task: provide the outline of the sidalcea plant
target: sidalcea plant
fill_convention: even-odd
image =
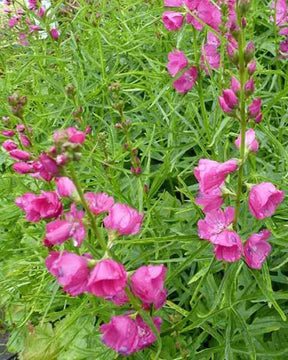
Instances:
[[[271,251],[271,247],[266,241],[269,237],[270,231],[265,229],[257,234],[252,234],[246,242],[241,240],[240,227],[241,223],[241,232],[248,232],[241,220],[240,206],[244,206],[243,179],[244,167],[250,154],[257,152],[259,145],[254,128],[256,124],[262,121],[261,104],[261,98],[252,98],[256,88],[253,76],[256,70],[256,60],[254,59],[255,47],[253,42],[246,43],[245,31],[247,26],[247,16],[250,6],[250,0],[198,1],[192,1],[188,0],[178,1],[165,0],[165,6],[181,9],[181,13],[177,12],[166,11],[162,18],[165,26],[168,30],[175,31],[180,29],[185,17],[188,24],[192,24],[194,33],[208,27],[207,44],[203,47],[201,56],[202,64],[196,62],[194,82],[186,86],[187,82],[183,77],[189,64],[188,60],[183,52],[177,49],[168,55],[169,61],[167,67],[171,76],[181,75],[172,83],[178,93],[190,91],[197,79],[197,70],[200,76],[203,68],[208,75],[212,68],[218,69],[223,63],[223,58],[219,58],[218,48],[222,39],[226,39],[228,57],[235,66],[236,70],[231,78],[231,88],[224,89],[218,99],[223,112],[239,123],[240,133],[234,144],[239,150],[239,159],[232,159],[222,163],[208,159],[200,159],[198,167],[194,169],[194,174],[199,184],[199,192],[195,202],[202,207],[206,217],[198,221],[198,234],[201,239],[207,240],[214,245],[214,252],[217,260],[232,262],[237,261],[243,256],[248,266],[255,269],[259,269]],[[277,207],[284,200],[284,192],[279,190],[271,182],[263,182],[257,185],[247,185],[249,193],[248,201],[251,214],[259,220],[273,215]],[[287,18],[287,5],[285,0],[273,3],[271,7],[275,9],[274,19],[279,27],[284,28],[279,32],[284,35]],[[234,172],[238,172],[237,186],[234,192],[225,188],[226,177]],[[234,207],[229,206],[222,210],[225,200],[231,194],[234,199]],[[253,126],[247,129],[249,122]]]
[[[26,124],[18,123],[15,130],[4,130],[4,134],[16,139],[3,141],[3,148],[15,161],[13,168],[15,172],[33,177],[37,181],[48,182],[52,191],[43,191],[39,194],[27,192],[15,199],[15,204],[25,213],[27,222],[37,223],[43,220],[53,220],[46,224],[46,231],[43,245],[50,251],[45,261],[48,270],[68,294],[76,296],[86,293],[113,303],[118,306],[125,306],[126,310],[122,311],[123,315],[112,316],[110,323],[101,325],[99,331],[103,333],[102,338],[104,344],[123,355],[128,355],[141,350],[155,342],[159,338],[161,318],[152,316],[155,310],[161,309],[166,304],[167,290],[163,287],[167,270],[164,265],[155,265],[141,266],[130,276],[123,265],[113,252],[113,242],[120,236],[136,235],[140,230],[144,215],[126,204],[115,202],[114,198],[105,193],[84,192],[74,167],[81,157],[81,150],[85,143],[87,134],[72,127],[55,131],[53,137],[54,145],[38,155],[33,147],[29,153],[18,148],[22,143],[19,135],[32,131]],[[12,106],[11,110],[18,119],[24,120],[24,106],[28,100],[15,95],[8,100]],[[107,231],[107,240],[105,240],[99,227],[100,220]],[[70,239],[78,251],[71,252]],[[94,236],[88,239],[90,228]],[[87,247],[93,255],[84,252]],[[5,124],[11,127],[11,122]],[[56,190],[52,190],[55,184]]]

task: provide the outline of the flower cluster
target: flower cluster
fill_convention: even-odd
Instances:
[[[172,77],[179,75],[177,79],[173,82],[173,87],[180,93],[185,93],[192,89],[198,77],[198,72],[202,67],[208,75],[212,69],[219,69],[221,61],[219,49],[221,41],[220,37],[226,38],[227,42],[227,50],[233,58],[234,53],[237,49],[237,43],[233,36],[238,29],[236,18],[235,5],[236,0],[221,0],[217,1],[203,0],[164,0],[164,6],[171,8],[176,8],[180,11],[166,11],[162,14],[162,18],[165,28],[169,31],[176,31],[180,29],[185,21],[193,26],[193,31],[201,31],[205,28],[209,29],[207,36],[207,40],[202,47],[201,52],[200,67],[197,58],[197,54],[195,54],[195,66],[190,65],[184,53],[176,49],[168,55],[169,61],[167,65],[168,70]]]
[[[41,4],[41,0],[36,1],[34,0],[28,0],[28,12],[21,8],[15,9],[15,8],[10,1],[6,1],[4,5],[9,6],[3,10],[8,16],[8,21],[7,25],[10,30],[14,30],[18,37],[19,44],[25,46],[29,46],[29,38],[35,34],[40,33],[40,37],[43,38],[48,37],[44,30],[46,29],[45,20],[49,15],[47,11],[50,5],[47,1]],[[56,24],[49,21],[50,31],[50,35],[52,39],[57,41],[59,38],[59,32],[56,27]]]
[[[271,5],[271,9],[273,10],[273,14],[270,18],[271,22],[275,23],[278,29],[278,35],[284,38],[280,43],[279,49],[281,58],[287,58],[288,56],[288,10],[287,1],[285,0],[275,0],[277,1],[273,1]]]
[[[196,203],[204,208],[205,218],[198,221],[198,234],[201,239],[207,240],[214,245],[214,252],[217,259],[232,262],[239,260],[243,255],[248,266],[259,270],[272,248],[266,241],[270,235],[270,230],[265,230],[251,235],[243,245],[240,235],[236,231],[238,220],[243,180],[243,165],[251,152],[257,152],[259,146],[254,129],[245,130],[249,120],[259,123],[262,119],[261,106],[261,98],[254,98],[246,109],[246,104],[255,90],[255,85],[252,77],[256,70],[256,62],[254,58],[254,43],[250,42],[244,48],[244,30],[247,22],[245,16],[249,7],[249,1],[237,3],[237,14],[238,24],[233,28],[234,47],[233,51],[228,51],[228,55],[239,72],[239,80],[233,75],[231,79],[231,87],[222,91],[222,96],[218,96],[220,106],[225,113],[239,121],[241,131],[234,143],[240,152],[240,160],[233,159],[222,163],[207,159],[200,159],[198,167],[194,169],[194,174],[199,183],[199,193],[196,199]],[[284,197],[284,192],[279,190],[271,182],[263,182],[256,185],[246,185],[249,189],[248,202],[250,213],[259,220],[272,216]],[[227,175],[236,171],[238,169],[238,184],[237,193],[233,193],[224,186]],[[221,207],[224,203],[224,196],[236,196],[235,207],[228,206],[223,211]]]
[[[111,250],[115,238],[124,235],[136,235],[140,230],[144,215],[136,210],[125,204],[115,202],[114,198],[103,192],[83,192],[74,171],[71,167],[73,162],[79,159],[81,148],[85,140],[85,134],[72,126],[55,132],[53,138],[55,143],[49,150],[49,156],[44,151],[36,161],[31,154],[24,156],[25,151],[17,150],[17,144],[11,140],[6,140],[3,145],[4,149],[10,152],[10,156],[35,169],[35,163],[39,166],[38,170],[41,177],[49,181],[55,180],[56,191],[42,191],[39,195],[29,192],[15,199],[15,204],[25,213],[27,221],[34,223],[44,220],[51,220],[46,225],[46,234],[42,244],[49,249],[49,254],[45,261],[48,271],[56,277],[63,290],[72,296],[88,293],[113,303],[118,306],[127,306],[129,311],[120,316],[112,316],[111,321],[101,326],[102,340],[106,345],[122,355],[128,355],[147,347],[156,341],[162,320],[158,317],[150,317],[150,312],[162,308],[166,302],[167,290],[163,287],[167,270],[164,265],[155,265],[142,266],[129,276],[124,266],[119,262],[114,260]],[[104,213],[102,223],[108,234],[108,242],[98,239],[101,246],[105,252],[102,259],[94,259],[90,254],[86,253],[79,255],[65,249],[65,242],[71,239],[76,247],[81,247],[88,233],[90,225],[96,237],[100,235],[95,229]],[[16,130],[20,135],[27,129],[23,124],[17,124]],[[70,204],[70,209],[65,211],[66,205],[61,201],[64,197]],[[150,318],[151,324],[143,319],[143,314]],[[25,172],[37,178],[36,172]],[[20,163],[14,163],[17,172]],[[61,251],[54,248],[62,244]]]

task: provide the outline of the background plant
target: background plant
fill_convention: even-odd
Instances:
[[[26,122],[33,127],[36,148],[40,151],[51,143],[52,130],[76,124],[73,112],[82,106],[80,129],[92,126],[92,132],[84,149],[79,170],[87,191],[106,191],[114,195],[118,201],[127,203],[146,214],[141,233],[133,239],[117,241],[115,249],[129,269],[133,270],[144,263],[164,263],[168,268],[167,284],[169,300],[161,313],[165,320],[162,329],[162,359],[196,358],[201,359],[248,359],[252,358],[283,359],[287,352],[287,326],[271,305],[275,300],[285,313],[287,302],[286,202],[282,204],[273,218],[264,220],[274,236],[270,239],[274,249],[265,268],[257,275],[253,274],[241,263],[235,273],[233,283],[229,274],[224,276],[222,264],[214,261],[211,249],[197,236],[197,223],[200,212],[193,202],[198,187],[192,173],[200,158],[209,156],[221,162],[236,156],[237,150],[231,140],[238,136],[238,128],[219,108],[217,97],[226,84],[219,83],[220,74],[216,71],[211,77],[203,79],[204,94],[201,100],[196,88],[184,96],[172,90],[171,79],[166,69],[167,55],[177,43],[193,58],[192,30],[189,26],[185,32],[167,33],[162,24],[161,15],[164,9],[161,1],[115,2],[82,2],[68,18],[59,16],[60,1],[53,5],[61,30],[59,41],[31,39],[29,48],[18,46],[14,34],[3,28],[1,59],[1,116],[11,116],[6,98],[16,91],[28,97]],[[62,293],[45,270],[43,259],[48,255],[41,242],[44,230],[43,226],[28,225],[13,199],[30,190],[37,191],[34,181],[14,174],[11,169],[12,162],[4,151],[1,155],[1,259],[1,304],[5,315],[2,319],[2,327],[11,329],[9,347],[10,351],[21,351],[24,359],[43,358],[110,359],[118,356],[103,347],[96,329],[100,323],[108,320],[114,307],[96,302],[89,298],[72,298]],[[287,155],[286,151],[287,93],[286,61],[277,58],[274,31],[278,31],[269,20],[271,14],[270,3],[253,1],[247,36],[254,38],[257,58],[257,94],[262,97],[264,122],[259,125],[257,135],[261,146],[256,158],[250,158],[250,177],[255,183],[271,180],[280,189],[287,191]],[[121,120],[109,87],[114,83],[118,83],[124,114],[131,121],[130,136],[141,160],[142,175],[138,178],[131,174],[130,153],[123,148],[127,138],[114,125]],[[202,116],[200,100],[204,101],[211,132],[211,139],[207,138]],[[147,359],[156,354],[156,347],[134,355],[135,359]],[[256,223],[245,210],[242,215],[252,229]],[[68,98],[65,86],[71,84],[75,87],[75,96]],[[229,317],[224,316],[232,303],[234,308]],[[225,82],[230,76],[230,70],[226,70]],[[202,43],[202,34],[197,34],[198,42]],[[44,351],[39,354],[40,342]]]

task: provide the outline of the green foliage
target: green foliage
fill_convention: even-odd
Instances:
[[[231,73],[228,61],[224,75],[216,71],[211,78],[203,78],[204,96],[212,137],[211,142],[207,137],[201,114],[199,97],[196,89],[183,96],[172,90],[171,80],[166,70],[167,55],[175,44],[193,59],[192,29],[170,34],[164,30],[161,20],[162,1],[122,0],[81,2],[67,18],[60,15],[61,1],[54,2],[52,11],[58,19],[61,31],[59,43],[48,39],[31,38],[29,47],[18,46],[14,34],[6,29],[0,56],[0,116],[10,116],[15,125],[16,120],[9,112],[7,97],[16,91],[28,97],[26,120],[34,131],[35,149],[38,153],[52,144],[53,130],[75,124],[72,113],[79,105],[84,108],[83,118],[78,127],[83,130],[89,125],[93,130],[83,148],[82,158],[75,166],[85,191],[103,191],[145,213],[145,218],[141,232],[135,236],[115,240],[114,250],[129,272],[144,264],[165,264],[168,268],[167,282],[168,302],[158,315],[164,318],[162,329],[162,348],[159,360],[195,359],[206,360],[286,359],[288,355],[288,325],[286,321],[288,304],[287,203],[283,202],[272,219],[257,221],[250,216],[246,206],[241,207],[241,222],[245,237],[265,226],[272,230],[271,242],[273,251],[262,271],[249,270],[243,261],[230,265],[214,261],[212,246],[197,237],[197,221],[203,215],[193,201],[198,190],[192,171],[202,156],[222,161],[239,155],[233,143],[239,132],[239,125],[219,111],[217,96],[227,86]],[[44,222],[33,224],[26,222],[22,212],[14,204],[14,199],[24,193],[50,189],[48,185],[25,176],[15,175],[11,168],[12,162],[4,151],[0,155],[0,307],[3,313],[0,326],[10,330],[9,350],[20,354],[20,360],[106,360],[123,358],[102,345],[98,331],[99,324],[108,321],[111,315],[124,311],[91,295],[72,297],[62,292],[55,280],[47,271],[44,263],[49,251],[41,245],[45,230]],[[287,120],[288,75],[286,62],[275,59],[275,32],[269,21],[269,3],[254,0],[248,24],[248,33],[255,42],[257,61],[257,95],[263,98],[264,119],[256,131],[261,145],[257,156],[249,159],[249,171],[244,168],[245,182],[254,183],[270,180],[283,190],[287,190],[288,153]],[[120,83],[120,96],[124,103],[124,115],[132,121],[130,136],[135,148],[139,149],[143,172],[138,179],[130,173],[129,153],[124,150],[125,136],[114,127],[119,118],[109,86],[113,83]],[[130,357],[136,360],[154,359],[159,343]],[[74,84],[77,94],[73,101],[66,96],[66,84]],[[90,234],[88,246],[96,248],[96,242]],[[197,41],[201,44],[204,35],[199,33]],[[148,194],[144,190],[144,184],[149,186]],[[81,254],[88,250],[84,243]],[[70,250],[79,251],[69,244]]]

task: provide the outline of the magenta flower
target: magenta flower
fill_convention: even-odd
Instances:
[[[68,293],[72,296],[76,296],[81,294],[86,291],[86,289],[90,271],[88,265],[87,260],[84,256],[80,256],[73,253],[69,253],[68,251],[64,251],[61,253],[57,252],[50,252],[49,256],[45,259],[46,266],[48,270],[52,275],[56,276],[59,284],[63,286],[63,290]]]
[[[56,185],[56,190],[59,196],[62,197],[72,197],[75,192],[77,193],[76,187],[75,186],[72,180],[71,180],[67,177],[60,177],[55,179]]]
[[[284,191],[277,190],[275,186],[271,183],[267,182],[263,182],[253,186],[250,191],[248,200],[249,202],[249,208],[253,216],[258,219],[262,219],[273,215],[275,211],[277,206],[283,201],[284,197]]]
[[[232,113],[234,110],[238,105],[239,101],[237,97],[232,89],[226,89],[222,91],[222,96],[220,96],[218,97],[219,103],[220,106],[225,113]]]
[[[213,210],[218,209],[221,207],[224,201],[221,190],[219,188],[215,188],[217,189],[214,189],[209,192],[204,193],[200,191],[195,199],[195,203],[198,205],[203,206],[205,207],[201,210],[205,213],[207,213]]]
[[[59,174],[59,170],[58,166],[55,160],[49,156],[44,152],[39,156],[39,163],[41,166],[41,171],[47,172],[48,173],[54,176]]]
[[[2,130],[1,133],[3,136],[9,137],[13,137],[15,134],[16,133],[12,130]]]
[[[235,246],[238,242],[239,235],[234,231],[228,229],[233,222],[235,211],[233,207],[227,207],[223,212],[221,209],[213,210],[206,214],[205,218],[198,221],[198,236],[202,239],[208,240],[212,243],[216,245],[220,245],[228,247]]]
[[[26,219],[31,222],[37,222],[41,219],[48,219],[55,218],[59,217],[62,213],[63,208],[60,200],[55,192],[51,192],[41,191],[41,195],[36,195],[32,193],[26,193],[19,197],[15,199],[15,204],[23,210],[26,214]]]
[[[10,140],[7,140],[3,142],[2,146],[5,150],[9,152],[10,151],[14,150],[18,148],[18,146],[14,141]]]
[[[277,1],[273,1],[270,7],[271,7],[271,9],[275,10],[276,14],[276,23],[278,26],[283,24],[283,23],[287,22],[287,15],[288,17],[287,8],[287,4],[286,0],[275,0]],[[274,22],[274,16],[271,16],[270,19],[271,22]]]
[[[222,261],[233,262],[238,261],[243,253],[243,248],[240,237],[237,233],[235,233],[235,237],[236,241],[234,245],[231,246],[215,245],[214,249],[214,253],[218,261]]]
[[[247,67],[249,75],[252,76],[256,70],[257,64],[256,66],[256,61],[254,60],[250,62]]]
[[[123,265],[111,259],[105,259],[99,261],[95,266],[91,272],[88,283],[87,287],[87,291],[97,296],[104,297],[117,295],[119,292],[123,291],[127,283],[127,274],[125,269]]]
[[[86,236],[86,231],[83,223],[83,219],[85,215],[84,211],[78,211],[75,204],[72,202],[70,212],[65,214],[65,220],[59,220],[53,221],[46,225],[46,237],[49,242],[54,245],[63,243],[70,238],[74,239],[73,240],[74,246],[80,247],[82,243]]]
[[[56,41],[59,39],[59,33],[57,29],[55,28],[54,28],[50,30],[50,34],[52,38]]]
[[[173,86],[176,90],[177,92],[181,93],[185,93],[189,91],[194,86],[198,76],[198,72],[196,67],[193,66],[187,70],[182,74],[181,73],[180,77],[173,82]]]
[[[232,76],[231,79],[231,88],[236,95],[240,90],[240,83],[236,78]]]
[[[14,16],[10,18],[8,22],[8,27],[11,28],[15,27],[18,23],[20,21],[21,17],[17,16]]]
[[[166,11],[162,14],[162,18],[165,28],[169,31],[175,31],[179,30],[182,26],[183,20],[184,20],[184,16],[180,13],[178,12]]]
[[[199,164],[194,170],[194,174],[199,183],[200,192],[205,193],[209,192],[221,186],[225,180],[228,174],[234,172],[237,168],[237,159],[232,159],[223,163],[219,163],[215,161],[207,159],[200,159]]]
[[[21,144],[25,147],[29,147],[31,146],[31,142],[27,136],[28,135],[22,134],[21,133],[19,137],[20,137]]]
[[[80,131],[79,131],[74,127],[68,127],[70,128],[63,129],[54,133],[54,140],[56,143],[68,141],[73,144],[77,144],[81,145],[84,143],[86,135],[84,132]]]
[[[181,7],[183,5],[183,1],[185,0],[164,0],[164,6],[169,7]]]
[[[257,269],[261,269],[263,263],[266,259],[270,253],[272,249],[271,245],[265,240],[269,238],[271,232],[268,230],[264,230],[259,233],[251,235],[245,243],[244,246],[244,256],[247,264],[250,268]]]
[[[111,209],[114,203],[114,198],[109,196],[105,193],[98,193],[96,194],[92,192],[89,192],[85,194],[85,198],[88,204],[91,211],[92,212],[97,215],[102,213],[107,212]]]
[[[121,291],[116,294],[116,295],[111,296],[107,296],[106,295],[105,300],[110,301],[119,306],[121,306],[129,302],[129,298],[126,294],[125,290],[121,290]]]
[[[257,152],[259,145],[258,140],[257,142],[255,131],[252,129],[250,129],[246,131],[245,136],[245,145],[247,149],[253,152]],[[235,143],[236,147],[240,149],[241,141],[241,133],[235,141]]]
[[[17,160],[22,160],[26,161],[30,159],[31,155],[30,153],[22,150],[14,149],[16,150],[11,150],[9,153],[10,157]]]
[[[206,68],[206,64],[210,66],[208,67],[215,69],[219,69],[220,63],[220,54],[218,51],[218,45],[209,44],[205,44],[203,47],[201,57],[201,63],[203,64],[204,70],[207,72],[205,73],[209,73],[209,71],[207,67]]]
[[[32,164],[25,162],[17,162],[12,165],[12,166],[15,172],[20,173],[18,174],[22,174],[33,173],[35,171]]]
[[[110,210],[108,215],[104,219],[104,225],[106,229],[116,230],[119,235],[134,235],[138,233],[142,224],[144,214],[139,212],[125,204],[115,203]]]
[[[255,86],[254,81],[253,79],[249,79],[246,83],[244,87],[244,89],[247,95],[249,95],[253,94],[255,90]]]
[[[151,304],[154,304],[155,309],[159,309],[163,307],[166,301],[167,291],[164,287],[164,283],[167,270],[165,266],[161,264],[156,266],[150,265],[146,266],[142,266],[132,274],[131,279],[131,288],[134,295],[142,300],[144,308],[148,309]]]
[[[184,69],[188,65],[188,61],[184,53],[178,50],[173,51],[175,52],[170,52],[168,55],[169,63],[168,61],[167,68],[168,70],[172,77],[173,77],[180,71]]]
[[[144,348],[149,346],[157,340],[155,335],[148,325],[144,321],[138,314],[135,320],[131,319],[128,314],[121,316],[112,316],[110,321],[108,324],[104,324],[100,326],[99,331],[103,333],[102,340],[106,346],[113,349],[118,353],[125,356],[129,355]],[[160,327],[162,320],[158,317],[154,317],[153,320],[154,324],[160,333]]]

